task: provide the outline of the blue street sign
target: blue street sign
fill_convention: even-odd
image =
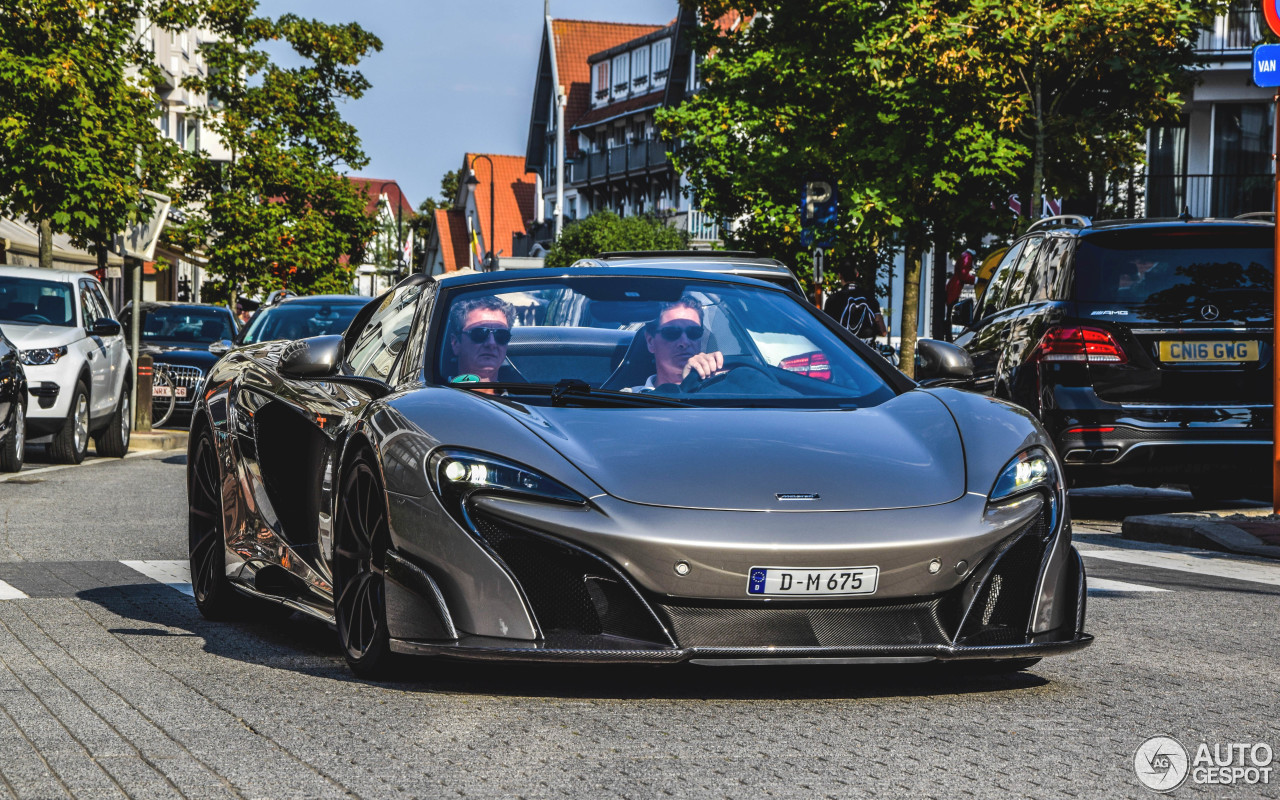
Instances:
[[[1280,44],[1267,44],[1256,47],[1253,51],[1253,82],[1260,87],[1280,87]]]
[[[838,220],[838,199],[834,181],[823,178],[806,180],[802,187],[800,207],[802,244],[807,247],[829,247],[833,244],[835,230]]]

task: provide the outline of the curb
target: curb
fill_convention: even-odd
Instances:
[[[183,430],[160,430],[148,432],[133,432],[130,441],[130,451],[152,451],[185,450],[188,443],[188,432]]]
[[[1126,517],[1123,522],[1121,536],[1131,540],[1167,544],[1275,559],[1280,559],[1280,546],[1267,544],[1251,534],[1229,523],[1199,516],[1166,514]]]

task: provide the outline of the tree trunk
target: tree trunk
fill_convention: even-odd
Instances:
[[[914,377],[914,367],[919,311],[921,267],[923,248],[915,244],[906,246],[905,255],[903,301],[901,316],[900,344],[899,353],[900,360],[899,369],[909,377]]]
[[[47,219],[40,219],[38,227],[38,251],[39,267],[52,270],[53,264],[52,237],[51,222]]]
[[[1045,134],[1043,107],[1043,93],[1041,75],[1041,70],[1038,59],[1034,71],[1034,113],[1035,135],[1032,188],[1028,215],[1032,221],[1040,218],[1043,205],[1042,195],[1044,190]]]

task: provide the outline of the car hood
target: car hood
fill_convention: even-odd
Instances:
[[[5,335],[20,350],[47,348],[68,345],[82,338],[83,334],[79,328],[50,325],[32,325],[4,322],[3,327]]]
[[[942,402],[925,392],[908,392],[874,408],[835,410],[680,408],[569,408],[502,406],[541,439],[571,461],[607,493],[619,499],[640,504],[687,508],[750,511],[852,511],[930,506],[954,501],[965,493],[964,448],[955,422]]]

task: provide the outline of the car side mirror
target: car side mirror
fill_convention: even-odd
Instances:
[[[283,377],[309,379],[329,377],[336,373],[343,359],[345,352],[344,338],[340,335],[326,335],[292,341],[285,345],[279,361],[278,371]]]
[[[974,368],[973,361],[967,352],[956,345],[931,339],[919,339],[916,344],[916,365],[915,374],[917,381],[923,382],[952,381],[965,381],[973,378]]]
[[[208,350],[210,353],[220,357],[230,351],[234,346],[233,342],[229,339],[223,339],[213,342],[208,345]]]
[[[95,336],[102,337],[112,336],[120,334],[122,330],[121,324],[117,321],[107,318],[101,318],[96,320],[90,330],[90,334]]]
[[[952,313],[951,318],[952,324],[961,326],[967,328],[974,322],[973,317],[975,308],[974,300],[970,298],[966,298],[956,303],[952,306]]]

